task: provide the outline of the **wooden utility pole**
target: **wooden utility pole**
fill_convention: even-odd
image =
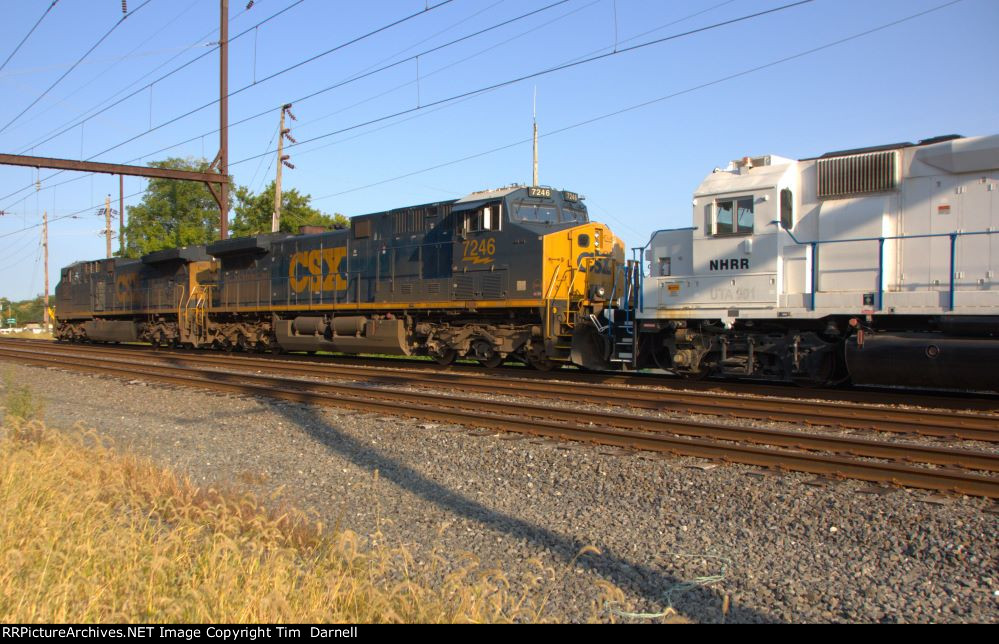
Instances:
[[[280,224],[282,189],[282,165],[283,146],[285,123],[285,109],[281,108],[280,119],[277,156],[278,161],[276,165],[275,199],[272,217],[272,233],[280,232]]]
[[[43,211],[43,237],[42,241],[44,262],[44,299],[43,322],[46,327],[51,324],[49,313],[49,272],[48,249],[48,234],[47,211]]]
[[[119,175],[120,182],[119,183],[119,215],[120,219],[119,226],[119,256],[124,257],[125,233],[123,195],[123,175]]]
[[[276,171],[275,192],[275,198],[274,207],[272,215],[272,233],[279,232],[280,228],[281,207],[282,199],[282,166],[287,165],[290,169],[295,167],[288,162],[289,155],[283,155],[283,142],[286,137],[294,143],[294,139],[290,134],[290,128],[285,128],[285,115],[290,116],[293,120],[297,120],[290,110],[292,104],[284,104],[281,109],[279,129]]]
[[[111,220],[110,197],[110,193],[106,197],[106,202],[104,211],[106,223],[106,227],[104,232],[106,237],[106,254],[107,258],[112,258],[112,235]]]
[[[219,166],[219,173],[224,177],[228,177],[228,24],[229,4],[228,0],[220,0],[220,38],[219,42],[220,58],[220,147],[218,156]],[[228,184],[223,183],[220,187],[218,199],[220,210],[220,240],[228,239]]]

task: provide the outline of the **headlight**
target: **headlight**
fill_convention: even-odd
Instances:
[[[606,295],[606,290],[604,286],[593,286],[591,293],[591,299],[605,299]]]

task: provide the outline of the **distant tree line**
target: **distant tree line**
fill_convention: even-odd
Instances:
[[[6,320],[11,317],[16,318],[18,326],[30,323],[42,323],[44,313],[44,298],[41,294],[32,299],[14,302],[4,297],[0,297],[0,308],[2,308],[2,314],[3,322],[0,326],[6,326]],[[50,305],[54,303],[50,299]]]

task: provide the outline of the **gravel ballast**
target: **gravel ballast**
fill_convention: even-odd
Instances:
[[[539,561],[548,571],[549,612],[571,620],[601,619],[636,620],[611,611],[658,613],[671,602],[678,613],[698,622],[850,621],[995,622],[999,613],[999,579],[994,504],[981,499],[939,497],[915,490],[880,491],[860,481],[825,482],[804,474],[772,474],[753,467],[713,464],[694,458],[665,458],[594,446],[541,440],[424,421],[205,392],[32,367],[12,366],[13,375],[46,401],[46,422],[66,429],[79,421],[111,437],[119,448],[136,452],[188,475],[196,484],[248,487],[266,499],[274,496],[318,515],[326,525],[351,529],[369,538],[381,531],[390,543],[405,545],[419,561],[443,554],[457,568],[470,552],[482,567],[499,566],[513,578],[537,573]],[[625,592],[625,605],[603,606],[601,582],[609,582]],[[588,544],[601,552],[576,556]]]

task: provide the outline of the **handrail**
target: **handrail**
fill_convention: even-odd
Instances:
[[[770,223],[786,233],[796,245],[809,246],[811,250],[811,286],[809,310],[815,311],[815,301],[818,284],[818,245],[825,244],[877,241],[879,245],[878,252],[878,267],[876,299],[876,310],[883,311],[884,289],[883,285],[884,275],[884,242],[891,240],[900,240],[949,237],[950,241],[948,310],[953,311],[955,307],[955,278],[956,246],[957,238],[962,236],[985,235],[998,234],[999,230],[969,231],[958,231],[947,233],[934,233],[911,235],[887,236],[860,238],[801,241],[788,229],[775,220]]]

